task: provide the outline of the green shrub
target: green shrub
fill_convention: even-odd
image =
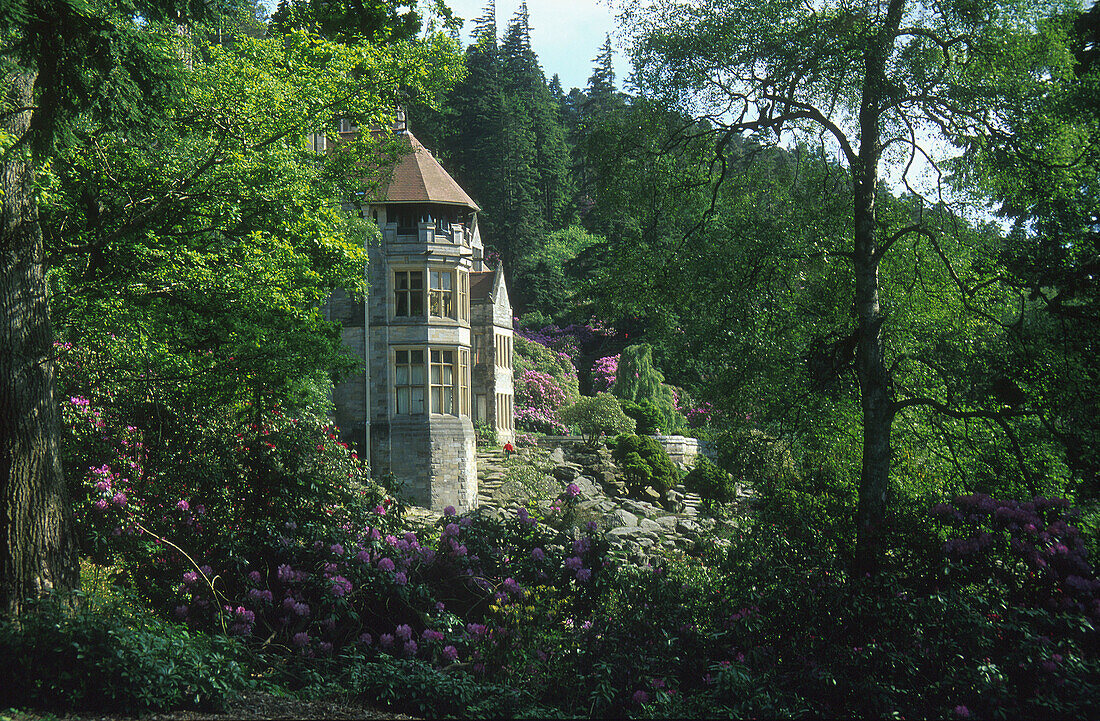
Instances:
[[[474,425],[476,444],[479,447],[492,447],[498,445],[498,440],[495,428],[490,424],[480,420],[476,420],[473,425]]]
[[[696,458],[691,470],[684,479],[687,488],[697,493],[705,500],[718,503],[728,503],[734,499],[736,492],[736,482],[731,475],[717,466],[706,457],[700,454]]]
[[[382,704],[390,708],[431,718],[458,717],[536,718],[559,717],[554,709],[539,706],[529,692],[515,685],[506,685],[483,682],[463,673],[451,673],[414,659],[395,659],[382,656],[372,660],[353,654],[339,660],[342,670],[339,680],[323,691],[355,694],[370,704]]]
[[[38,602],[16,622],[0,620],[0,653],[6,660],[8,681],[0,685],[0,707],[30,707],[60,711],[75,710],[117,711],[164,710],[187,707],[220,708],[235,694],[250,687],[248,675],[240,662],[243,648],[238,641],[191,632],[120,603],[105,603],[79,594],[64,599],[52,598]]]
[[[679,481],[680,474],[664,449],[657,441],[650,437],[630,434],[622,434],[616,440],[616,445],[613,456],[623,469],[628,487],[635,494],[639,493],[647,486],[651,486],[659,492],[665,493]]]
[[[608,435],[634,432],[635,422],[624,414],[619,402],[610,393],[602,392],[593,397],[581,397],[572,405],[562,409],[559,415],[564,423],[576,427],[590,447],[595,447],[604,434]]]
[[[620,400],[623,411],[627,416],[635,420],[636,424],[635,432],[640,435],[657,435],[664,427],[664,418],[660,410],[655,407],[647,400],[643,400],[639,403],[627,400]]]

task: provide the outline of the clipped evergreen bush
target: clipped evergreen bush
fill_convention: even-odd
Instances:
[[[635,432],[640,435],[657,435],[665,426],[664,417],[659,409],[655,407],[647,400],[643,400],[639,403],[627,400],[619,400],[624,413],[636,422]]]
[[[662,446],[653,438],[631,434],[623,434],[617,438],[613,456],[623,470],[628,487],[632,493],[638,494],[648,485],[663,494],[673,487],[680,479],[679,472]]]
[[[704,500],[714,503],[728,503],[734,499],[736,492],[736,484],[734,478],[701,454],[696,457],[691,470],[684,479],[685,486],[691,491],[698,493]]]

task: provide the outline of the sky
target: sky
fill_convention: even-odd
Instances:
[[[592,72],[593,62],[608,33],[612,35],[617,86],[622,89],[630,64],[617,45],[615,34],[616,26],[615,16],[608,0],[527,0],[532,46],[548,79],[557,72],[566,93],[571,87],[585,88]],[[462,33],[464,43],[468,43],[474,20],[482,15],[487,0],[445,0],[456,15],[466,20]],[[520,0],[496,0],[498,29],[501,35],[520,4]]]

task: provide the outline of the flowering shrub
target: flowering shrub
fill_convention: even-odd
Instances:
[[[947,530],[949,537],[944,544],[944,551],[953,564],[953,570],[965,580],[993,580],[1001,587],[1010,603],[1053,611],[1073,612],[1087,616],[1094,622],[1100,621],[1100,580],[1089,561],[1084,538],[1075,523],[1081,516],[1066,498],[1038,498],[1028,501],[996,499],[984,494],[977,493],[955,498],[951,504],[937,504],[932,512]]]
[[[618,353],[612,356],[606,356],[598,359],[593,366],[591,370],[592,388],[593,392],[609,391],[615,383],[620,356]]]
[[[515,415],[516,427],[523,431],[553,434],[565,434],[569,431],[558,418],[559,409],[566,403],[566,394],[549,374],[534,370],[527,370],[516,380],[515,391]]]
[[[588,323],[580,324],[572,324],[562,327],[552,324],[547,324],[537,328],[524,327],[518,318],[513,318],[513,328],[519,336],[563,354],[572,362],[575,362],[584,348],[600,340],[611,337],[614,333],[612,329],[595,319],[590,319]]]

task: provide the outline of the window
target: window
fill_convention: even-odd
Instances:
[[[460,396],[459,403],[460,404],[459,411],[462,416],[471,416],[470,399],[470,352],[466,349],[459,349],[459,377],[458,377]]]
[[[395,374],[394,378],[395,394],[394,415],[409,415],[426,413],[470,416],[470,370],[468,349],[436,348],[404,348],[394,350]]]
[[[513,399],[511,395],[501,394],[496,394],[496,428],[502,430],[513,430],[513,415],[514,411],[513,404]]]
[[[508,369],[512,368],[512,337],[499,333],[495,334],[496,346],[496,366]]]
[[[470,317],[470,307],[469,278],[468,273],[464,271],[458,271],[459,289],[458,305],[459,315],[459,319],[463,321],[469,321]]]
[[[450,271],[429,270],[430,279],[428,308],[430,316],[451,318],[455,318],[454,279],[454,274]]]
[[[395,271],[395,307],[394,314],[399,317],[424,316],[424,296],[423,271]]]
[[[424,403],[425,379],[424,349],[401,349],[395,351],[395,403],[394,414],[401,415],[423,414],[425,410]]]
[[[473,364],[476,365],[486,362],[487,356],[486,334],[483,332],[475,332],[472,335],[472,342]]]
[[[470,416],[470,402],[469,351],[465,349],[431,349],[430,354],[430,393],[432,413]]]
[[[358,132],[358,127],[353,120],[345,118],[341,118],[339,122],[339,132],[343,133]]]

